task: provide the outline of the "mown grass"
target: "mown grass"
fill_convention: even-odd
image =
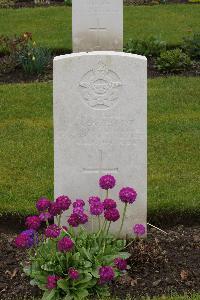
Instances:
[[[148,189],[149,211],[150,216],[155,214],[164,215],[169,212],[180,214],[200,212],[200,191],[199,182],[200,176],[199,172],[200,166],[199,160],[200,140],[200,116],[199,112],[200,78],[171,77],[166,79],[151,79],[148,83],[149,100],[148,105]],[[0,85],[0,190],[0,213],[26,214],[34,212],[34,204],[37,198],[43,195],[52,198],[53,194],[53,140],[52,107],[52,83],[33,83],[31,84]]]
[[[188,5],[181,4],[183,5],[169,5],[147,6],[130,6],[124,8],[124,44],[130,38],[144,38],[153,35],[160,36],[170,44],[179,44],[184,36],[188,35],[191,31],[195,32],[199,31],[200,7],[194,4]],[[50,7],[48,8],[43,8],[9,9],[0,9],[0,34],[6,34],[10,36],[15,34],[19,34],[23,32],[32,32],[34,38],[40,45],[54,49],[71,49],[71,8],[67,7]]]

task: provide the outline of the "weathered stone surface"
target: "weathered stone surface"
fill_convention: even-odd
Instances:
[[[110,50],[117,51],[123,51],[123,0],[73,0],[72,15],[72,24],[73,46],[73,52],[90,51]]]
[[[134,187],[138,193],[137,201],[128,208],[123,234],[130,234],[134,224],[139,223],[146,224],[147,202],[147,92],[146,57],[116,52],[91,52],[59,56],[54,59],[54,144],[55,178],[54,183],[55,197],[61,194],[67,194],[73,199],[80,198],[87,200],[89,196],[99,194],[103,199],[106,195],[98,186],[98,178],[104,174],[112,174],[116,177],[117,183],[116,188],[109,192],[109,197],[117,200],[122,214],[123,205],[118,199],[118,193],[121,187],[128,186]],[[114,232],[119,228],[119,221],[111,227]]]

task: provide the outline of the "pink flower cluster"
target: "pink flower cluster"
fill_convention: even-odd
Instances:
[[[64,253],[69,252],[73,249],[74,245],[74,242],[68,237],[63,237],[60,241],[59,239],[57,246],[58,244],[58,248],[59,252],[63,252]]]
[[[57,287],[57,282],[60,278],[58,276],[54,275],[49,275],[47,278],[47,289],[51,290]]]
[[[108,282],[113,280],[115,275],[113,268],[110,266],[104,266],[100,267],[99,271],[100,281],[99,279],[99,284],[104,284]]]
[[[66,227],[60,225],[60,217],[63,212],[68,210],[71,205],[72,211],[67,221],[71,227],[76,227],[88,223],[88,215],[86,209],[85,201],[81,199],[76,199],[73,203],[68,196],[62,195],[52,202],[46,198],[41,198],[37,201],[36,205],[39,215],[30,216],[26,218],[26,225],[28,229],[17,236],[14,242],[17,248],[30,248],[38,244],[38,236],[37,231],[41,227],[42,222],[46,222],[46,228],[43,235],[48,239],[55,239],[48,242],[55,243],[58,254],[61,257],[65,257],[69,251],[71,256],[75,251],[75,242],[76,238],[73,239],[72,228],[67,229]],[[89,207],[90,215],[95,216],[104,216],[105,220],[109,222],[115,222],[119,220],[120,216],[116,201],[108,197],[108,190],[112,189],[116,184],[116,179],[111,175],[108,174],[103,176],[99,179],[99,186],[104,190],[106,190],[106,197],[103,201],[97,196],[93,196],[89,197]],[[118,256],[112,263],[112,266],[108,265],[104,265],[99,268],[99,284],[104,284],[113,280],[116,275],[123,271],[127,270],[127,261]],[[124,204],[125,212],[128,204],[134,203],[137,197],[137,192],[132,187],[123,187],[119,193],[119,198]],[[82,272],[74,267],[67,268],[64,273],[71,281],[81,280]],[[47,277],[46,288],[50,290],[57,288],[57,281],[62,278],[55,274],[52,274]],[[144,235],[146,231],[146,227],[142,224],[135,224],[133,228],[134,234],[138,237]],[[101,221],[99,218],[99,236],[102,230],[104,234],[109,232],[110,223],[105,222],[101,229]],[[49,225],[49,221],[55,217],[57,217],[58,225],[54,224]],[[125,214],[124,212],[122,219],[122,224],[120,230],[122,229]]]
[[[61,229],[58,225],[54,224],[50,225],[45,229],[45,236],[48,238],[56,238],[60,235]]]
[[[35,245],[37,244],[38,240],[37,234],[34,230],[30,229],[31,230],[26,230],[22,232],[16,237],[14,241],[14,245],[18,248],[30,248]]]

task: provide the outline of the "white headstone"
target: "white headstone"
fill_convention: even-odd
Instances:
[[[110,50],[117,51],[123,51],[123,0],[73,0],[72,9],[72,30],[73,48],[73,52],[90,51]]]
[[[125,204],[118,200],[118,191],[125,186],[134,187],[138,194],[137,200],[128,209],[123,234],[131,233],[133,225],[138,223],[146,224],[147,202],[147,73],[146,58],[141,56],[116,52],[91,52],[59,56],[54,58],[54,185],[55,197],[65,194],[73,199],[80,198],[87,200],[89,196],[99,194],[104,200],[105,194],[98,186],[98,178],[104,174],[111,174],[115,176],[117,181],[116,187],[109,192],[109,197],[117,200],[121,213]],[[119,228],[120,223],[118,222],[111,227],[114,232]]]

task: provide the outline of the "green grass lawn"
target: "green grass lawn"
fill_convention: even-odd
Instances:
[[[165,214],[170,211],[176,212],[180,215],[186,213],[200,212],[200,200],[199,173],[200,165],[199,161],[200,139],[200,117],[199,110],[200,78],[171,77],[166,79],[151,79],[148,83],[149,100],[148,105],[148,189],[149,211],[151,215],[158,214]],[[41,196],[53,197],[53,145],[52,112],[52,83],[33,83],[31,84],[0,85],[0,190],[0,213],[18,213],[25,214],[33,212],[36,199]]]
[[[200,31],[200,25],[199,21],[200,17],[200,7],[194,4],[188,5],[181,4],[183,5],[169,5],[147,6],[130,6],[124,8],[124,38],[125,42],[130,38],[147,37],[150,35],[159,35],[164,39],[171,44],[177,44],[181,42],[182,37],[188,35],[191,31],[195,32]],[[47,8],[38,8],[16,9],[0,9],[0,35],[3,34],[13,35],[28,31],[33,33],[34,39],[40,44],[46,47],[57,49],[71,49],[71,8],[67,7],[51,7]]]

